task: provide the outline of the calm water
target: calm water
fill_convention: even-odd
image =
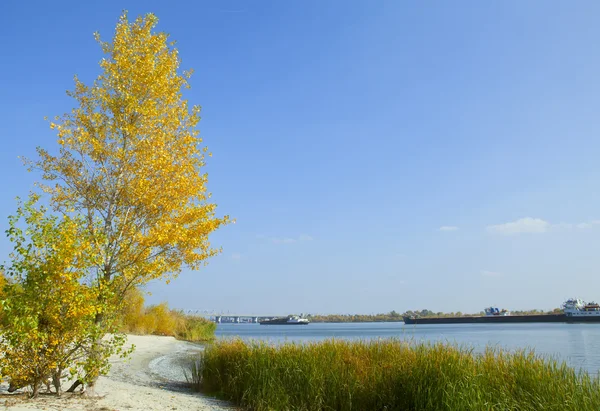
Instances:
[[[444,325],[405,325],[401,323],[364,323],[332,324],[315,323],[305,326],[285,326],[250,324],[218,324],[216,335],[224,338],[239,337],[246,340],[264,340],[276,343],[288,341],[300,342],[315,341],[331,338],[354,339],[372,339],[393,337],[421,341],[441,341],[459,344],[473,348],[476,352],[481,352],[486,345],[510,349],[529,348],[542,355],[549,356],[565,361],[571,366],[595,374],[600,371],[600,324],[466,324]]]

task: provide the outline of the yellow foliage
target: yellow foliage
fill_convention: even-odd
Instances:
[[[137,334],[147,334],[146,327],[143,320],[144,318],[144,297],[141,292],[136,288],[130,288],[125,294],[121,316],[121,329],[126,332]]]
[[[200,118],[200,107],[189,105],[182,95],[183,88],[188,88],[191,72],[180,72],[180,59],[167,34],[153,32],[158,20],[152,13],[129,22],[126,12],[119,20],[112,41],[106,42],[95,36],[105,56],[100,63],[101,73],[92,85],[86,85],[76,78],[74,90],[68,93],[77,103],[73,110],[49,123],[57,134],[58,154],[38,148],[39,160],[26,162],[32,170],[41,170],[45,185],[41,185],[54,211],[65,217],[59,221],[32,210],[26,224],[37,224],[40,230],[24,233],[13,225],[12,232],[17,257],[11,269],[23,291],[10,287],[13,293],[3,311],[12,321],[4,331],[2,346],[8,354],[4,358],[4,376],[11,371],[6,358],[18,372],[10,377],[37,387],[40,379],[67,367],[85,371],[83,378],[91,382],[109,366],[107,359],[121,340],[115,336],[107,349],[102,340],[104,334],[114,332],[111,319],[119,312],[125,291],[154,279],[175,277],[185,266],[195,270],[221,250],[211,247],[208,235],[229,221],[228,216],[217,217],[207,189],[208,176],[204,171],[206,147],[202,147],[196,126]],[[158,306],[141,316],[135,327],[160,333],[176,328],[165,306]],[[61,362],[55,357],[74,347],[86,347],[84,359],[75,361],[72,356]],[[24,246],[29,235],[34,246],[31,251]],[[140,317],[139,310],[130,312],[133,317]]]
[[[138,334],[148,334],[170,336],[191,341],[204,341],[214,339],[215,324],[201,317],[186,315],[179,311],[169,309],[166,302],[157,305],[144,308],[144,301],[142,292],[137,289],[129,289],[125,295],[126,299],[121,317],[121,325],[120,330],[124,332]]]
[[[96,264],[99,275],[112,291],[126,290],[130,285],[141,285],[152,279],[175,275],[185,266],[196,269],[221,250],[212,248],[208,239],[209,234],[229,221],[228,217],[215,217],[215,204],[210,203],[207,188],[207,174],[201,171],[206,159],[196,126],[200,118],[198,106],[190,106],[182,96],[182,90],[187,87],[191,72],[181,72],[178,51],[169,43],[167,34],[152,32],[158,20],[152,13],[131,22],[124,13],[119,20],[112,42],[105,42],[96,37],[105,55],[100,64],[102,72],[91,87],[75,78],[75,89],[68,94],[76,100],[77,108],[49,124],[57,132],[58,156],[38,148],[40,160],[29,163],[32,168],[43,170],[43,178],[50,183],[43,188],[51,197],[52,206],[63,212],[83,215],[88,223],[85,227],[100,258]]]
[[[87,339],[95,333],[94,318],[99,308],[97,289],[89,281],[89,267],[94,255],[88,238],[80,236],[79,220],[67,217],[62,219],[46,215],[44,209],[34,207],[38,196],[33,196],[28,202],[20,206],[16,215],[10,218],[9,238],[15,245],[11,256],[12,262],[6,271],[11,278],[12,286],[3,288],[5,293],[2,298],[3,325],[0,349],[4,354],[0,361],[1,375],[9,378],[15,386],[32,385],[34,396],[41,383],[51,377],[57,377],[70,367],[74,367],[74,374],[79,372],[75,368],[83,367],[87,360],[84,354]],[[25,233],[19,227],[19,221],[28,225]],[[59,391],[59,377],[55,384]]]
[[[3,270],[0,270],[0,298],[3,296],[4,292],[4,288],[7,283],[7,280],[5,274]]]
[[[146,315],[151,318],[155,319],[155,323],[154,327],[153,334],[160,335],[174,335],[176,328],[177,323],[176,318],[173,317],[169,311],[167,303],[161,303],[161,304],[150,307],[147,311]]]

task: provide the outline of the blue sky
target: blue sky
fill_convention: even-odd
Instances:
[[[161,1],[49,2],[13,2],[0,5],[0,120],[2,195],[0,202],[0,226],[5,227],[17,195],[25,196],[39,175],[27,173],[16,156],[35,156],[35,146],[54,147],[54,136],[42,118],[68,111],[74,104],[65,94],[75,74],[88,83],[98,76],[101,53],[91,34],[96,31],[109,40],[123,8],[133,17],[151,11],[160,18],[158,29],[169,33],[178,44],[183,68],[195,68],[189,102],[203,106],[200,132],[214,155],[208,166],[210,188],[222,214],[229,214],[238,220],[213,236],[212,242],[225,250],[200,272],[185,272],[172,284],[151,283],[149,302],[167,301],[174,307],[257,313],[319,312],[323,313],[374,312],[414,309],[475,312],[491,304],[511,309],[553,308],[569,296],[600,300],[600,226],[599,157],[600,105],[599,2],[532,1],[417,3],[394,1],[315,1],[202,1],[169,3]],[[11,245],[2,237],[0,254],[5,260]]]

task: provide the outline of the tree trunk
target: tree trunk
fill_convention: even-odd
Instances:
[[[35,398],[37,397],[39,393],[39,389],[41,385],[41,382],[37,380],[37,377],[32,384],[31,386],[32,390],[31,398]]]
[[[74,392],[77,387],[83,384],[81,380],[77,379],[66,392],[70,393]]]
[[[52,375],[52,382],[54,386],[56,393],[56,395],[60,397],[62,393],[61,386],[61,378],[62,370],[60,369]]]
[[[92,362],[95,367],[99,368],[102,360],[101,355],[102,337],[100,337],[95,341],[93,342],[90,351],[90,355]],[[95,396],[95,386],[99,377],[99,373],[98,369],[92,369],[91,371],[92,375],[85,376],[89,381],[86,385],[86,395],[91,396]],[[104,316],[103,314],[99,313],[95,315],[95,323],[98,324],[102,323]]]

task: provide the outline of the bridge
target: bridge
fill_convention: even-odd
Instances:
[[[233,314],[229,312],[222,312],[211,310],[183,309],[182,311],[186,314],[200,316],[215,322],[216,323],[257,323],[264,320],[268,320],[281,317],[287,317],[289,314],[273,315],[240,314]]]

